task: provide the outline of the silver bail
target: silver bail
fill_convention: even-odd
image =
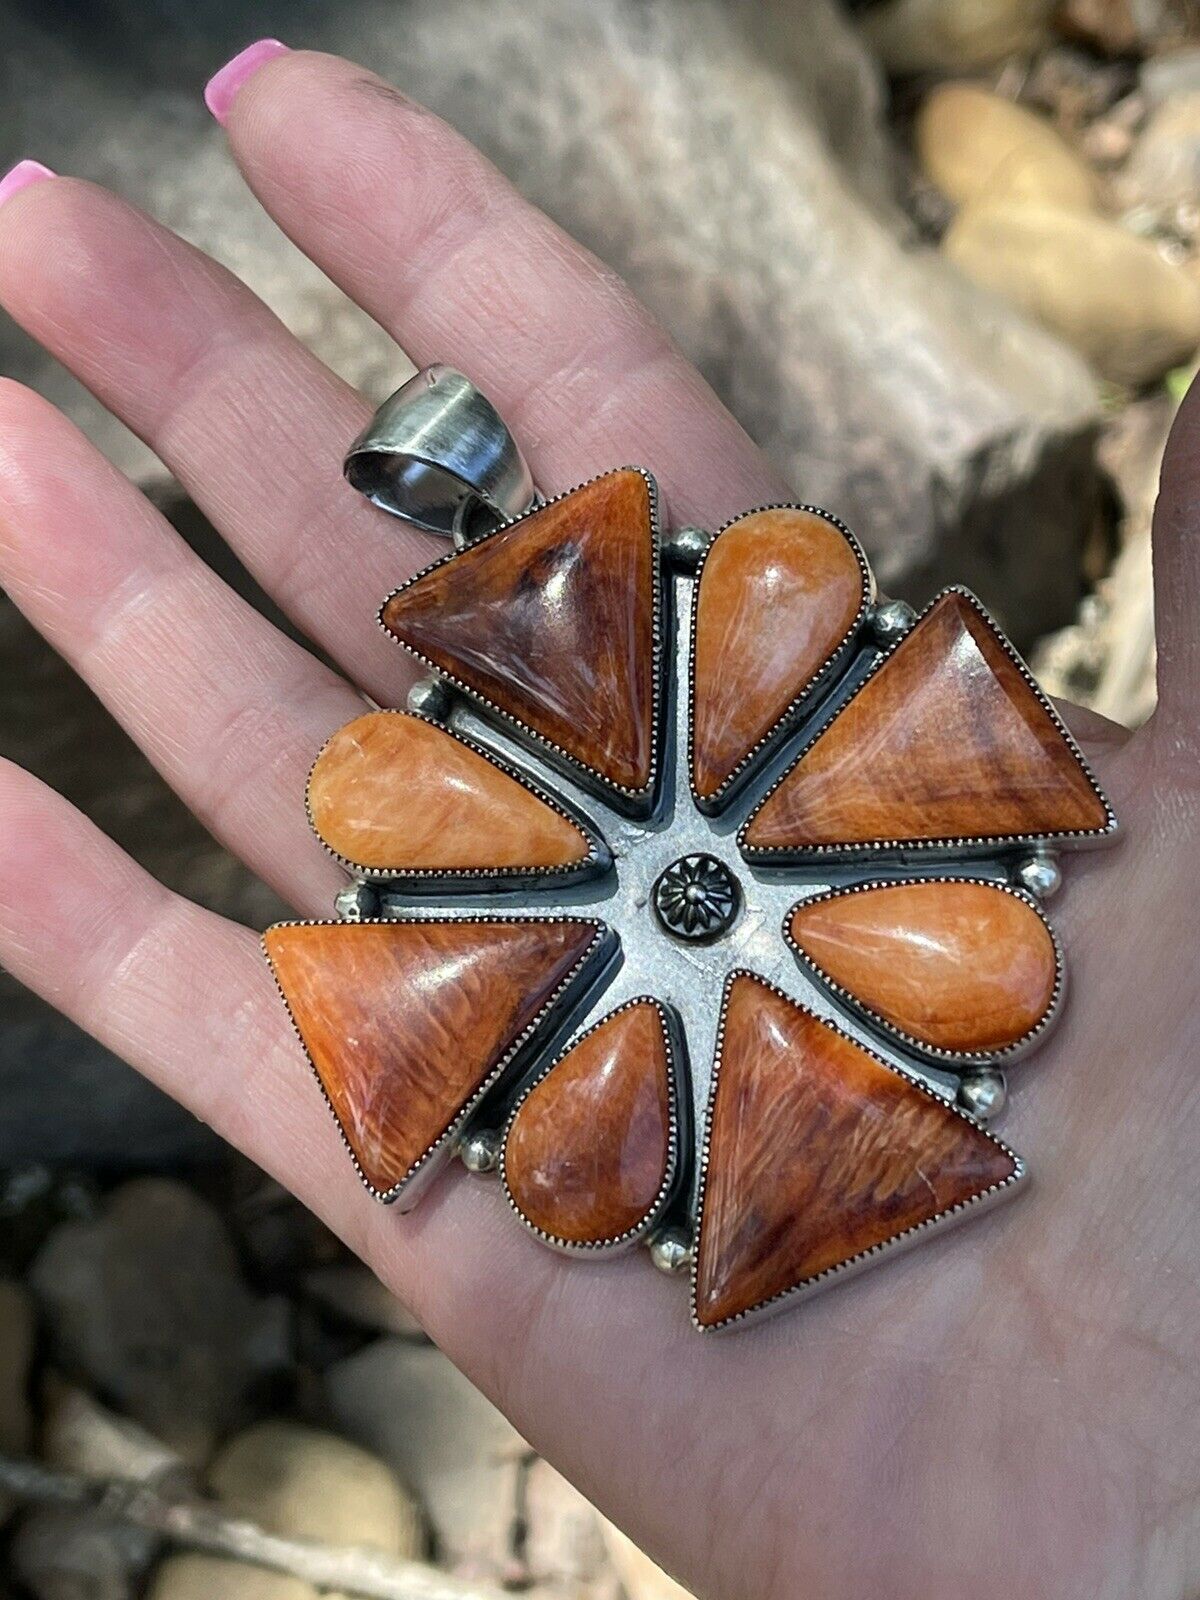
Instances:
[[[457,545],[467,544],[503,521],[527,511],[537,500],[531,473],[509,429],[489,400],[460,372],[441,364],[423,369],[385,400],[347,452],[343,469],[348,482],[379,507],[437,535],[452,537]]]

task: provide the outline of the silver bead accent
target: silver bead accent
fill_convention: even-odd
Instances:
[[[463,1140],[459,1147],[460,1159],[467,1170],[477,1175],[492,1173],[498,1165],[501,1139],[498,1130],[478,1130]]]
[[[420,680],[411,687],[407,699],[408,709],[415,714],[440,722],[445,721],[449,713],[453,693],[441,677],[433,675]]]
[[[1013,872],[1014,883],[1039,899],[1047,899],[1054,895],[1061,886],[1062,874],[1054,857],[1048,853],[1040,852],[1019,863]]]
[[[1007,1092],[1006,1081],[1003,1073],[994,1069],[982,1069],[965,1076],[960,1084],[957,1098],[959,1106],[977,1121],[986,1123],[998,1115],[1006,1103]]]
[[[695,572],[712,541],[712,535],[706,530],[697,526],[685,526],[673,529],[667,535],[665,541],[666,552],[673,565],[685,572]]]
[[[356,923],[378,917],[380,909],[380,899],[377,890],[370,884],[359,881],[348,886],[338,893],[335,900],[336,915],[343,922]]]
[[[873,608],[870,615],[870,626],[877,642],[883,646],[890,646],[910,630],[916,619],[915,609],[905,601],[892,599],[878,602]]]
[[[657,1235],[650,1241],[649,1250],[651,1261],[657,1269],[668,1275],[678,1274],[690,1266],[693,1256],[693,1247],[689,1236],[683,1230],[672,1228]]]

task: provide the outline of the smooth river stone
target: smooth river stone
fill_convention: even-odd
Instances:
[[[356,1161],[373,1192],[388,1196],[453,1122],[600,937],[598,927],[591,922],[538,920],[477,923],[447,920],[418,923],[340,924],[282,924],[266,931],[265,948],[291,1014]]]
[[[573,1244],[595,1244],[612,1241],[638,1227],[652,1209],[666,1177],[669,1157],[672,1088],[667,1043],[659,1007],[648,1001],[617,1011],[575,1045],[531,1091],[516,1113],[508,1133],[504,1153],[504,1178],[511,1199],[528,1222],[557,1240]]]
[[[937,1097],[876,1060],[859,1045],[752,974],[734,974],[727,989],[724,1038],[710,1113],[710,1145],[695,1266],[694,1309],[701,1327],[715,1327],[1006,1183],[1017,1175],[1017,1161],[996,1139]]]
[[[636,791],[647,789],[652,773],[656,691],[653,628],[657,557],[650,486],[639,471],[611,472],[441,562],[388,599],[381,614],[385,627],[402,643],[614,785]]]
[[[1057,964],[1054,943],[1045,921],[1027,901],[997,885],[933,880],[842,892],[799,904],[792,912],[788,932],[801,951],[829,979],[887,1024],[925,1045],[952,1052],[997,1052],[1018,1042],[1044,1019],[1055,996]]]
[[[749,819],[742,841],[748,852],[959,839],[978,840],[1025,835],[1045,837],[1106,832],[1108,822],[1105,805],[1074,751],[1008,652],[995,625],[970,597],[952,590],[938,600],[858,693],[845,705]]]
[[[393,711],[366,714],[339,730],[325,746],[313,768],[308,787],[309,814],[316,832],[340,857],[359,867],[388,871],[477,870],[566,867],[586,859],[591,846],[584,832],[480,753],[446,731],[419,718]]]
[[[868,579],[846,535],[825,518],[796,509],[782,508],[752,513],[732,523],[716,538],[703,563],[696,603],[692,698],[692,779],[694,792],[703,799],[718,791],[752,749],[772,731],[803,696],[830,656],[844,643],[868,598]]]

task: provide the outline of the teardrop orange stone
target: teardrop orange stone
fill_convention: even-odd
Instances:
[[[1017,836],[1054,837],[1108,832],[1109,822],[1105,803],[1071,746],[1005,647],[1002,637],[976,601],[952,590],[941,597],[801,756],[751,817],[741,837],[748,853],[929,841],[1002,839]]]
[[[511,1199],[526,1220],[552,1238],[574,1244],[596,1244],[621,1238],[643,1222],[660,1194],[668,1169],[672,1086],[663,1021],[657,1005],[645,1000],[614,1013],[575,1045],[530,1092],[517,1111],[507,1135],[503,1160],[504,1180]]]
[[[602,476],[440,562],[387,599],[380,615],[385,627],[404,645],[613,784],[636,792],[647,788],[652,776],[656,703],[654,615],[658,568],[651,489],[642,473],[627,468]]]
[[[318,757],[308,783],[309,814],[316,832],[339,856],[356,866],[383,871],[474,870],[563,867],[585,860],[591,847],[583,831],[473,748],[441,728],[419,718],[396,712],[375,712],[359,717],[335,734]]]
[[[716,1327],[973,1200],[1019,1176],[1019,1164],[1005,1146],[936,1096],[880,1062],[853,1041],[752,974],[733,976],[726,991],[724,1032],[709,1115],[709,1155],[703,1191],[694,1284],[694,1311],[701,1328]]]
[[[345,1137],[368,1185],[379,1195],[390,1195],[412,1172],[597,943],[600,929],[593,922],[541,920],[474,922],[448,919],[371,924],[284,924],[268,929],[263,942],[282,993]]]
[[[998,1052],[1022,1039],[1046,1017],[1057,988],[1057,960],[1053,939],[1043,918],[1026,900],[994,884],[933,880],[846,890],[797,905],[790,916],[789,934],[801,951],[825,976],[892,1027],[927,1046],[954,1052]]]
[[[692,696],[692,780],[695,793],[703,799],[713,795],[805,692],[830,656],[843,644],[868,598],[868,579],[849,540],[833,522],[813,513],[785,507],[752,513],[730,524],[715,540],[703,563],[696,600]]]

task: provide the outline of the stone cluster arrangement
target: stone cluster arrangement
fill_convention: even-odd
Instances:
[[[593,1257],[645,1240],[659,1265],[691,1264],[693,1320],[701,1330],[729,1327],[1015,1189],[1023,1163],[982,1124],[985,1101],[955,1088],[1039,1042],[1058,1012],[1063,988],[1062,952],[1035,896],[1056,877],[1046,848],[1105,841],[1117,821],[1066,730],[991,617],[965,589],[944,590],[920,616],[876,601],[870,571],[851,533],[812,507],[771,507],[738,517],[715,536],[661,534],[654,480],[632,467],[611,472],[449,553],[383,602],[381,625],[432,672],[410,712],[369,711],[335,735],[315,760],[306,796],[312,826],[357,882],[339,901],[342,921],[279,924],[265,934],[266,955],[359,1172],[372,1194],[407,1208],[456,1149],[475,1171],[498,1168],[510,1206],[545,1243]],[[712,1000],[711,1070],[698,1140],[692,1136],[693,1015]],[[647,966],[618,1004],[602,996],[628,942]],[[687,728],[671,737],[676,627],[688,647],[676,698]],[[706,951],[704,968],[657,961],[654,942]],[[644,893],[619,894],[649,856],[658,875]],[[767,940],[797,977],[795,994],[764,955]]]

